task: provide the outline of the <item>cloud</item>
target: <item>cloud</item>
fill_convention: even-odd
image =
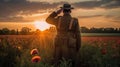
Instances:
[[[98,17],[102,17],[104,15],[91,15],[89,16],[78,16],[78,18],[87,18]]]
[[[11,21],[13,17],[13,20],[13,21],[15,21],[16,23],[17,20],[14,20],[14,19],[18,18],[17,19],[20,19],[20,17],[22,21],[22,18],[19,16],[15,16],[19,14],[30,15],[34,13],[39,13],[43,10],[52,9],[56,8],[58,5],[63,4],[63,2],[50,4],[51,3],[43,2],[30,2],[26,0],[0,0],[0,18],[1,20],[0,21],[6,21],[10,19]],[[17,21],[21,21],[19,20]]]
[[[120,23],[120,20],[114,20],[111,22],[115,23],[113,22],[117,23]]]
[[[30,12],[34,11],[32,12],[37,11],[41,9],[43,10],[44,9],[51,9],[52,7],[52,9],[57,7],[59,5],[64,3],[66,2],[62,2],[56,3],[51,4],[47,2],[30,2],[27,0],[0,0],[1,1],[0,4],[0,8],[4,8],[5,5],[6,7],[6,9],[13,10],[15,10],[20,11],[18,10],[25,12],[23,11]],[[12,9],[12,8],[13,8],[14,9]]]
[[[110,9],[111,8],[116,8],[120,7],[120,1],[118,0],[97,0],[99,1],[95,0],[97,1],[87,1],[81,2],[73,3],[74,6],[78,8],[87,9],[100,8],[106,8],[104,9],[108,8]]]
[[[88,16],[78,16],[78,18],[85,18],[83,19],[92,18],[97,18],[102,17],[108,19],[109,19],[113,22],[114,21],[115,22],[119,22],[120,24],[120,18],[119,20],[120,16],[118,15],[90,15]]]
[[[73,3],[74,6],[78,8],[87,9],[91,9],[97,7],[98,7],[102,4],[98,1],[85,1],[87,2],[83,2]]]
[[[23,20],[23,17],[5,17],[7,18],[3,17],[5,18],[0,18],[0,21],[5,22],[14,22],[16,21],[21,22],[19,21],[23,22],[27,21],[28,23],[28,20]]]
[[[110,19],[111,19],[112,22],[115,22],[120,23],[120,16],[111,15],[107,15],[103,17]]]
[[[94,0],[30,0],[28,1],[35,2],[48,2],[52,4],[52,3],[65,2],[72,3],[85,1],[96,1]]]
[[[109,9],[110,8],[119,8],[120,6],[120,1],[118,0],[110,0],[110,1],[100,5],[102,6],[100,7],[107,8]]]
[[[29,21],[31,20],[26,20],[21,16],[26,15],[32,15],[34,13],[42,13],[40,12],[45,13],[41,11],[45,11],[50,10],[47,12],[52,11],[49,9],[56,9],[58,6],[63,4],[67,2],[64,0],[59,1],[61,2],[56,2],[51,4],[51,3],[43,1],[42,3],[42,1],[38,2],[31,2],[27,0],[0,0],[0,21],[7,21],[5,22],[10,21],[15,21],[13,22],[22,21]],[[116,8],[120,7],[120,3],[119,5],[120,1],[118,0],[90,0],[92,1],[88,0],[84,1],[84,0],[83,1],[81,0],[78,2],[77,0],[74,2],[72,2],[72,5],[76,8],[88,9],[99,8],[106,8],[104,9],[108,8],[109,9]],[[101,15],[97,15],[95,16],[78,16],[82,18],[97,17]]]

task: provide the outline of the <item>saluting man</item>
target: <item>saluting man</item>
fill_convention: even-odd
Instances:
[[[69,4],[64,4],[62,8],[61,6],[60,9],[56,11],[55,11],[48,16],[46,20],[47,22],[47,23],[55,25],[57,30],[57,34],[55,38],[54,45],[55,43],[55,48],[54,57],[56,61],[54,62],[58,62],[62,57],[66,59],[66,60],[68,59],[72,59],[73,62],[75,62],[76,55],[79,50],[79,49],[81,45],[81,38],[80,34],[79,23],[77,18],[73,18],[70,14],[71,13],[71,9],[75,9]],[[62,12],[63,12],[63,16],[57,16]]]

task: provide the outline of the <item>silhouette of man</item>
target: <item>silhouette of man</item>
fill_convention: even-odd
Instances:
[[[79,50],[79,49],[81,45],[81,40],[79,26],[78,19],[76,18],[71,17],[70,12],[71,14],[71,9],[75,9],[69,4],[64,4],[62,8],[61,6],[60,9],[56,11],[55,11],[48,16],[46,20],[47,22],[47,23],[55,25],[57,30],[57,33],[54,44],[55,44],[55,49],[54,56],[56,61],[54,62],[58,62],[62,57],[66,59],[66,60],[68,59],[72,59],[70,60],[75,61],[76,55]],[[62,12],[63,12],[63,16],[57,16]]]

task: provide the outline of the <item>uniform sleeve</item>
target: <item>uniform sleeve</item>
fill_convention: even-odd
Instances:
[[[56,19],[57,15],[57,13],[54,12],[52,13],[47,17],[46,22],[50,24],[56,25],[57,21],[57,17]]]
[[[81,46],[81,39],[80,28],[78,20],[79,19],[75,19],[76,25],[75,33],[76,37],[76,49],[78,52]]]

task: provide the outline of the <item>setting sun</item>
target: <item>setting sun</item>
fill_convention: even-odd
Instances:
[[[42,31],[43,31],[50,28],[50,24],[49,24],[44,21],[35,21],[34,24],[36,28]]]

